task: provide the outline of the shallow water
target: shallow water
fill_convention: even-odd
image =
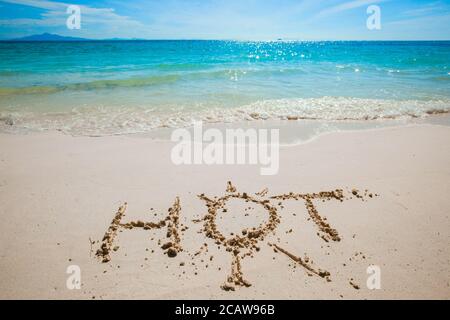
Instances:
[[[148,132],[158,128],[188,126],[197,119],[212,123],[233,123],[249,120],[292,118],[326,120],[362,120],[416,118],[450,111],[450,42],[246,42],[224,41],[100,41],[88,42],[0,43],[0,127],[2,131],[57,130],[76,135],[98,135]]]

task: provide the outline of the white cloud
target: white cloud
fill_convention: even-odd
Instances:
[[[418,8],[408,10],[403,12],[403,15],[406,16],[411,17],[415,17],[427,15],[435,13],[441,13],[446,11],[450,8],[446,5],[444,5],[441,1],[437,1],[427,4],[426,4]]]
[[[65,26],[67,16],[66,9],[71,4],[44,0],[1,0],[1,1],[13,4],[27,6],[42,9],[47,11],[41,14],[42,19],[8,19],[0,20],[0,25],[25,26],[52,26],[56,27],[61,26]],[[135,27],[144,25],[139,22],[129,18],[129,17],[120,15],[114,12],[114,9],[110,8],[96,8],[84,5],[79,5],[81,11],[83,24],[99,24],[113,26],[118,26],[122,27],[126,26]]]
[[[417,29],[417,26],[424,27],[422,28],[432,25],[430,24],[435,24],[443,22],[445,22],[447,26],[449,25],[450,21],[450,16],[449,12],[444,14],[431,16],[425,16],[417,17],[390,22],[385,25],[392,26],[405,26],[411,28],[411,26],[415,26]]]
[[[350,10],[364,6],[368,6],[370,5],[388,1],[390,0],[355,0],[347,2],[341,4],[330,7],[323,10],[319,12],[316,16],[316,18],[319,18],[346,11]]]
[[[67,19],[47,19],[43,20],[39,19],[19,18],[21,19],[4,19],[0,20],[0,26],[20,26],[47,27],[64,25],[66,20]]]
[[[64,4],[57,2],[48,1],[44,0],[2,0],[2,2],[5,2],[15,4],[28,6],[49,10],[56,10],[62,8],[60,7],[65,5]]]

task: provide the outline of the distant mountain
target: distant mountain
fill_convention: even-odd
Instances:
[[[73,37],[69,37],[57,35],[58,34],[43,33],[43,34],[27,36],[25,37],[8,40],[11,41],[91,41],[88,39]]]
[[[56,41],[54,42],[61,41],[69,41],[67,42],[74,41],[145,41],[145,39],[133,38],[130,39],[126,38],[113,38],[97,40],[83,38],[71,37],[61,36],[56,34],[44,33],[43,34],[27,36],[26,37],[11,39],[0,39],[0,41],[15,41],[19,42],[34,41]]]

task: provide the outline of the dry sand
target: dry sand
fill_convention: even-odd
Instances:
[[[280,149],[280,174],[270,177],[259,176],[259,166],[174,166],[170,160],[171,143],[133,136],[92,138],[68,136],[56,133],[21,135],[0,135],[0,212],[1,216],[0,245],[0,298],[101,299],[125,298],[168,299],[228,299],[247,298],[270,299],[377,299],[381,298],[450,299],[450,127],[418,125],[409,127],[327,134],[305,144]],[[81,267],[81,290],[71,290],[66,288],[67,268],[70,264]],[[381,290],[369,290],[366,285],[368,265],[381,267]]]

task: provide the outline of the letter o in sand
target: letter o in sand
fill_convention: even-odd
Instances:
[[[262,200],[252,197],[245,193],[229,192],[223,197],[212,200],[208,198],[203,194],[198,197],[205,201],[208,208],[208,213],[204,218],[204,231],[207,237],[215,240],[216,244],[224,246],[228,252],[232,253],[231,273],[221,288],[227,291],[231,290],[235,291],[235,286],[243,286],[247,287],[252,286],[248,281],[244,280],[240,260],[252,254],[255,250],[259,252],[258,242],[263,240],[270,232],[274,231],[280,221],[275,207],[271,205],[269,200]],[[218,230],[216,220],[218,210],[223,208],[229,199],[240,199],[260,205],[269,212],[269,218],[267,222],[261,224],[256,228],[245,229],[242,235],[236,235],[228,239]]]

